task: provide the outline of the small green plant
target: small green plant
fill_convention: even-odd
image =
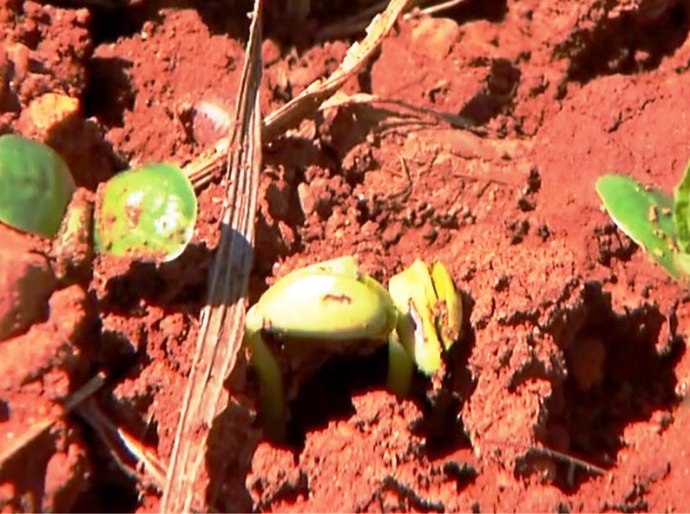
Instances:
[[[69,203],[76,190],[71,173],[62,158],[48,146],[16,135],[0,136],[0,221],[16,229],[48,238],[61,237],[71,242],[54,246],[68,253],[74,241],[89,240],[79,234],[93,230],[93,237],[98,251],[117,256],[127,255],[137,259],[163,262],[173,260],[183,252],[192,237],[197,213],[197,200],[192,184],[180,168],[171,164],[151,164],[135,170],[128,170],[117,174],[104,184],[96,200],[95,224],[87,201]]]
[[[418,259],[409,268],[391,278],[388,292],[378,281],[360,271],[354,256],[345,256],[294,271],[278,280],[247,313],[245,341],[251,352],[251,362],[258,378],[264,426],[269,436],[278,440],[284,440],[288,415],[283,369],[292,370],[302,362],[313,362],[315,355],[325,356],[344,351],[369,351],[388,343],[389,355],[388,387],[402,397],[409,391],[415,364],[425,375],[433,375],[442,365],[441,355],[460,337],[461,313],[460,296],[445,266],[437,262],[432,268]]]
[[[675,279],[686,281],[690,275],[690,163],[688,163],[683,176],[672,197],[657,189],[645,186],[628,177],[612,174],[600,177],[596,183],[596,190],[610,216],[617,226],[647,253],[653,260],[659,264]]]

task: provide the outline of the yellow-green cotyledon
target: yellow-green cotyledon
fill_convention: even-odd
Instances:
[[[388,291],[377,281],[361,271],[354,256],[345,256],[296,270],[276,281],[247,313],[246,320],[245,340],[252,354],[251,362],[256,372],[260,388],[261,412],[265,430],[272,439],[282,440],[286,437],[287,403],[278,347],[266,343],[265,336],[287,345],[318,345],[321,350],[337,349],[354,341],[363,341],[368,349],[374,344],[389,344],[388,387],[401,397],[408,393],[415,365],[425,374],[432,375],[440,366],[442,352],[460,337],[461,315],[460,297],[449,272],[441,262],[435,263],[432,268],[418,258],[408,269],[391,278]]]

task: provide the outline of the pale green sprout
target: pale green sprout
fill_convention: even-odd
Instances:
[[[295,348],[306,351],[317,350],[333,353],[355,346],[365,351],[388,343],[389,355],[388,387],[399,396],[405,396],[410,388],[415,365],[426,375],[434,374],[441,366],[441,356],[460,336],[461,312],[460,297],[446,268],[439,262],[431,269],[419,259],[407,269],[391,279],[388,291],[374,279],[360,270],[354,257],[346,256],[299,269],[279,279],[247,313],[245,339],[252,355],[251,362],[258,377],[264,426],[270,437],[279,440],[284,439],[288,414],[285,388],[278,350],[272,348],[265,338],[281,342],[284,355],[295,354]]]

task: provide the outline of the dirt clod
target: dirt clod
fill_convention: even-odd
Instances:
[[[37,322],[46,316],[47,306],[47,300],[52,292],[56,285],[56,280],[46,257],[34,252],[35,244],[31,239],[5,226],[0,223],[0,235],[3,241],[0,251],[0,307],[0,342],[24,331],[33,323]]]

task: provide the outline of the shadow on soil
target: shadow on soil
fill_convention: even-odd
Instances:
[[[589,31],[576,31],[571,39],[560,48],[555,49],[557,54],[573,52],[570,57],[569,77],[573,80],[585,83],[601,75],[624,74],[632,74],[657,68],[663,59],[673,54],[686,40],[690,27],[690,4],[684,1],[670,1],[661,3],[652,2],[644,3],[636,9],[616,16],[605,17]]]
[[[95,46],[104,43],[113,42],[122,37],[129,37],[141,32],[146,22],[151,21],[158,24],[163,18],[161,9],[197,9],[199,13],[204,19],[212,33],[216,34],[223,33],[240,40],[246,29],[246,13],[251,10],[251,5],[241,1],[225,0],[152,0],[141,1],[137,0],[107,0],[103,2],[94,2],[91,7],[92,21],[92,30]],[[74,1],[55,1],[58,5],[63,4],[67,7],[74,7]]]
[[[521,74],[520,69],[512,64],[509,60],[502,58],[492,59],[489,77],[485,88],[474,96],[461,110],[459,115],[471,121],[476,125],[483,125],[511,106],[519,85]]]
[[[603,468],[611,468],[615,463],[617,454],[624,444],[622,438],[626,425],[649,420],[655,411],[671,410],[677,402],[675,394],[676,378],[673,370],[686,349],[685,342],[673,332],[673,315],[669,321],[655,305],[649,304],[619,314],[612,310],[610,295],[602,291],[599,283],[591,283],[586,286],[581,307],[570,315],[570,325],[558,343],[564,352],[569,376],[560,386],[554,383],[554,391],[549,408],[548,432],[544,443],[550,448],[566,453]],[[590,476],[574,472],[572,464],[559,464],[559,473],[555,484],[568,491],[576,488]],[[670,323],[671,327],[664,330],[665,323]]]
[[[441,15],[454,19],[460,23],[473,20],[486,20],[492,22],[499,22],[503,20],[508,11],[508,2],[505,0],[493,0],[489,1],[483,0],[468,0],[462,2],[456,7],[450,9]]]
[[[118,466],[109,450],[89,425],[75,417],[80,426],[82,436],[89,450],[92,463],[91,470],[90,486],[79,498],[72,508],[72,512],[136,512],[139,500],[138,479],[124,472],[122,468]]]
[[[124,127],[124,113],[128,110],[132,110],[137,97],[130,80],[129,71],[133,66],[132,62],[119,58],[92,57],[89,62],[89,68],[88,83],[84,95],[84,110],[86,116],[95,116],[107,127]]]
[[[466,434],[460,414],[464,400],[470,397],[476,386],[468,367],[467,363],[475,345],[475,332],[469,321],[475,304],[474,299],[462,290],[463,323],[460,340],[455,343],[447,354],[445,360],[447,368],[441,388],[437,391],[429,392],[428,380],[418,381],[414,396],[424,416],[413,429],[426,438],[426,453],[433,460],[442,458],[461,448],[471,449],[471,443]]]
[[[260,439],[260,431],[253,425],[253,418],[248,408],[238,403],[229,402],[228,406],[214,420],[208,438],[205,455],[206,467],[209,477],[209,483],[206,493],[206,503],[218,512],[250,512],[253,507],[253,502],[246,485],[245,480],[251,469],[252,458]]]
[[[369,356],[351,356],[335,357],[329,360],[301,386],[299,394],[290,407],[293,422],[290,428],[292,445],[299,448],[304,444],[305,433],[312,430],[324,429],[332,420],[346,420],[356,413],[351,397],[364,392],[385,389],[388,366],[388,351],[385,345]],[[409,398],[416,403],[423,415],[409,429],[425,439],[424,451],[430,459],[438,459],[450,454],[460,448],[470,448],[470,443],[465,433],[459,413],[464,399],[469,397],[475,385],[466,364],[474,344],[475,335],[469,323],[470,316],[474,301],[463,293],[464,324],[461,338],[446,355],[446,373],[438,387],[434,387],[432,381],[417,371]],[[466,482],[467,475],[463,471],[461,479]],[[453,476],[453,469],[447,473]]]
[[[289,428],[291,445],[299,449],[303,446],[306,433],[313,430],[325,429],[329,422],[336,420],[346,420],[355,414],[352,396],[385,387],[387,367],[387,347],[382,347],[369,356],[342,356],[334,357],[325,362],[314,374],[307,378],[300,388],[298,396],[291,402],[290,409],[292,422]]]
[[[177,305],[204,305],[207,300],[207,290],[209,270],[213,265],[216,249],[210,249],[204,244],[190,244],[180,257],[172,261],[159,264],[115,257],[100,256],[101,261],[96,264],[96,273],[100,270],[108,279],[99,292],[99,312],[105,315],[112,313],[131,315],[141,308],[142,302],[147,305],[156,305],[166,310]],[[223,224],[220,231],[231,231],[237,249],[234,255],[239,262],[241,253],[244,256],[253,252],[253,248],[243,235]],[[210,302],[214,307],[223,303],[235,303],[239,298],[211,298]]]
[[[10,512],[39,512],[42,508],[41,504],[46,489],[45,474],[50,459],[57,445],[57,437],[47,430],[34,439],[20,451],[15,453],[11,458],[4,461],[3,466],[0,470],[0,483],[13,485],[15,496],[19,501],[13,504],[3,498],[3,508]],[[17,469],[25,472],[17,473]]]

